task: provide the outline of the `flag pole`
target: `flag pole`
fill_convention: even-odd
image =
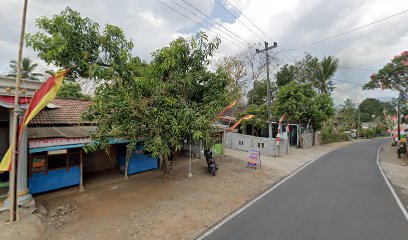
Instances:
[[[28,0],[24,0],[24,1],[21,30],[20,35],[19,43],[18,56],[16,70],[15,96],[14,101],[13,121],[12,128],[12,137],[11,142],[12,150],[10,176],[10,196],[9,194],[10,202],[9,221],[13,222],[17,221],[18,204],[17,201],[16,185],[17,174],[16,170],[18,155],[18,144],[17,140],[18,136],[18,121],[19,115],[21,111],[19,107],[19,96],[21,77],[21,71],[22,55],[24,39],[26,20],[27,8],[27,4]]]

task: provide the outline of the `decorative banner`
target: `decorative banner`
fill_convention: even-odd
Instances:
[[[261,166],[260,151],[259,149],[250,149],[249,152],[249,158],[247,164],[247,166],[252,167]]]
[[[228,106],[221,112],[217,115],[217,116],[213,121],[211,125],[216,121],[222,116],[226,113],[224,112],[226,112],[238,102],[238,100],[236,100]]]
[[[52,76],[45,82],[41,85],[39,89],[35,92],[25,113],[23,117],[20,121],[19,132],[21,133],[23,129],[29,122],[32,119],[50,102],[55,98],[64,78],[67,73],[67,70],[63,70],[58,72],[53,76]],[[0,172],[9,171],[11,163],[12,153],[14,146],[10,143],[9,148],[0,163]],[[20,143],[20,137],[17,142]]]
[[[280,119],[278,123],[278,130],[276,138],[276,144],[277,146],[280,145],[281,137],[282,126],[282,122],[285,117],[285,115],[283,115]]]
[[[232,131],[233,130],[240,124],[242,120],[246,120],[250,119],[256,115],[247,115],[243,117],[236,122],[233,126],[228,129],[228,131]]]

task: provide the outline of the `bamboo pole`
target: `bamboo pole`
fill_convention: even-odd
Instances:
[[[27,4],[28,0],[24,0],[24,1],[21,30],[20,35],[19,43],[18,56],[16,70],[16,74],[15,95],[14,104],[13,119],[11,144],[12,148],[11,166],[10,173],[10,202],[9,221],[13,222],[17,221],[18,211],[18,207],[16,191],[16,184],[17,174],[16,170],[18,155],[18,119],[20,110],[19,105],[19,96],[21,77],[21,69],[22,57],[24,38],[26,19],[27,8]]]

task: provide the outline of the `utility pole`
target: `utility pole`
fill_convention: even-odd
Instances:
[[[397,123],[398,139],[397,143],[398,153],[398,158],[401,158],[401,148],[400,143],[401,139],[400,130],[401,132],[400,125],[401,124],[400,117],[400,97],[398,97],[397,102]]]
[[[257,54],[265,52],[266,58],[267,76],[267,92],[268,110],[268,122],[269,138],[272,138],[272,131],[271,112],[271,86],[269,72],[269,53],[268,51],[272,49],[277,47],[277,43],[275,41],[273,46],[269,46],[268,48],[268,42],[265,41],[264,44],[265,44],[265,48],[261,50],[257,49],[256,48],[256,52]]]
[[[18,138],[18,120],[21,110],[19,107],[19,96],[21,76],[21,71],[22,55],[24,39],[26,20],[27,8],[27,4],[28,0],[24,0],[24,1],[21,30],[20,35],[19,43],[18,56],[16,70],[16,74],[15,93],[14,102],[13,119],[11,144],[12,148],[11,164],[9,185],[10,191],[10,202],[9,221],[14,223],[17,219],[18,213],[17,215],[18,207],[16,189],[17,170],[18,148],[19,143]]]
[[[357,137],[355,138],[359,139],[360,129],[360,109],[358,109],[358,117],[357,132]]]

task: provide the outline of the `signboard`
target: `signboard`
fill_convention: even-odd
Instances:
[[[258,149],[250,149],[249,152],[249,158],[247,164],[247,166],[251,167],[255,167],[255,169],[258,165],[261,166],[260,150]]]

